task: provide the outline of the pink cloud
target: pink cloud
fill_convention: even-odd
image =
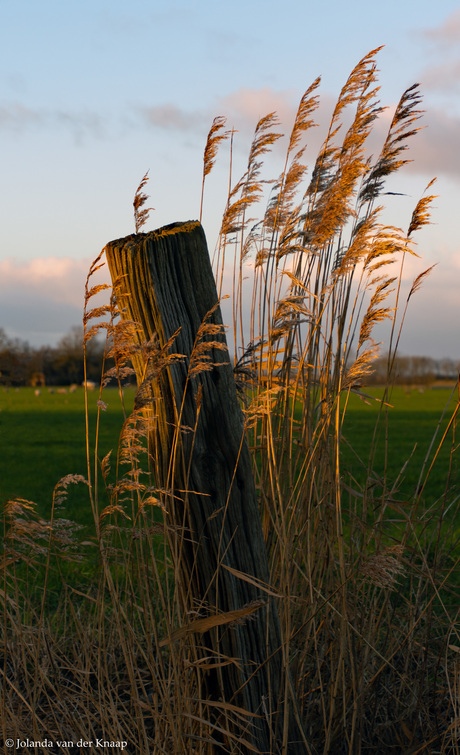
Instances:
[[[14,290],[25,294],[29,291],[55,302],[61,302],[75,306],[83,307],[84,297],[84,287],[91,261],[87,259],[76,260],[66,257],[42,257],[29,260],[19,261],[10,258],[0,261],[0,292],[5,294]],[[104,277],[99,273],[98,279]],[[103,276],[107,278],[108,272]]]
[[[423,89],[442,92],[455,92],[459,91],[460,61],[458,56],[460,37],[460,8],[450,14],[440,26],[429,29],[425,29],[422,33],[422,37],[431,49],[432,60],[422,72],[420,78]]]
[[[406,143],[408,148],[402,153],[401,158],[410,161],[403,170],[425,176],[429,180],[442,174],[455,179],[460,179],[460,153],[458,149],[460,126],[460,116],[448,112],[440,107],[429,106],[423,113],[419,120],[415,122],[414,127],[419,129],[418,133],[409,138]],[[368,140],[368,150],[376,158],[379,154],[390,126],[396,105],[390,105],[380,116]],[[424,107],[423,101],[421,107],[423,112]]]
[[[43,124],[43,115],[39,110],[30,108],[18,102],[13,102],[5,104],[0,107],[0,128],[16,131],[21,131],[30,126],[37,126]]]
[[[422,32],[423,37],[439,46],[445,47],[447,45],[457,45],[460,39],[460,9],[457,9],[449,14],[443,23],[437,27],[426,29]]]
[[[425,173],[432,177],[441,173],[459,179],[460,175],[460,153],[458,149],[460,126],[460,116],[451,115],[440,109],[431,108],[426,114],[421,125],[427,125],[411,141],[411,145],[407,156],[414,161],[410,166],[411,170],[420,173]]]
[[[27,341],[33,345],[53,345],[74,326],[82,323],[85,284],[91,260],[87,259],[76,260],[65,257],[43,257],[30,260],[18,261],[10,258],[0,262],[0,325],[10,337],[15,337]],[[107,268],[104,266],[91,280],[91,285],[110,282]],[[107,297],[101,302],[104,292],[91,301],[91,306],[98,306],[106,301]]]
[[[149,125],[156,126],[165,129],[173,129],[186,132],[199,130],[201,134],[205,132],[206,126],[212,122],[205,113],[197,111],[189,111],[171,103],[164,103],[164,104],[141,108],[141,113],[143,117]]]
[[[233,126],[238,129],[249,129],[253,131],[260,118],[275,111],[284,130],[290,126],[295,115],[297,94],[294,90],[276,91],[268,87],[258,89],[242,88],[220,99],[218,106],[220,112],[227,117],[229,126]]]
[[[446,60],[441,63],[427,67],[422,73],[420,78],[423,90],[435,90],[441,92],[455,92],[460,90],[460,59]]]

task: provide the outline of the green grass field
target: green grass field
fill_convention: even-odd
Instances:
[[[2,502],[17,497],[35,501],[44,517],[49,510],[53,489],[59,479],[68,474],[87,475],[84,404],[84,393],[81,388],[74,393],[50,393],[44,388],[37,397],[32,388],[0,390],[0,498]],[[398,478],[398,496],[402,499],[415,493],[424,464],[426,474],[455,407],[456,397],[449,388],[423,390],[395,388],[388,400],[390,406],[380,413],[380,401],[366,402],[355,394],[350,395],[343,426],[342,472],[360,482],[365,481],[375,432],[376,441],[372,469],[382,478],[385,474],[390,485]],[[430,504],[442,497],[448,487],[450,500],[460,491],[460,471],[455,434],[451,427],[423,491],[424,499]],[[102,459],[112,449],[115,456],[123,420],[123,409],[117,389],[105,389],[103,398],[108,410],[101,412],[97,458]],[[90,524],[92,519],[87,490],[82,486],[71,486],[64,514],[84,524]],[[98,393],[89,393],[90,443],[93,456],[94,450]],[[133,408],[134,388],[124,390],[124,402],[127,413]],[[381,389],[368,389],[366,393],[377,398],[382,396]]]
[[[0,499],[3,504],[7,499],[20,498],[30,500],[37,504],[39,513],[45,517],[49,514],[54,486],[61,478],[69,474],[87,475],[84,390],[80,388],[75,393],[51,393],[43,389],[38,397],[32,388],[0,390]],[[117,389],[109,388],[103,391],[103,399],[108,408],[101,413],[97,455],[100,461],[111,449],[116,460],[118,441],[124,418],[120,396]],[[72,485],[61,515],[75,520],[82,524],[91,525],[93,520],[87,488],[83,485]],[[91,457],[94,458],[98,392],[88,393],[89,405],[90,441]],[[131,412],[135,389],[124,390],[125,411]]]
[[[360,483],[366,480],[370,457],[372,457],[372,468],[378,477],[386,478],[388,486],[397,483],[397,494],[399,499],[411,498],[423,485],[422,497],[425,503],[430,505],[442,498],[447,491],[447,499],[453,500],[460,492],[460,472],[458,448],[458,440],[455,436],[455,423],[451,423],[438,454],[438,449],[454,412],[458,397],[452,387],[413,389],[399,387],[394,389],[387,400],[390,406],[382,408],[380,400],[366,401],[352,393],[346,410],[342,434],[347,442],[342,443],[342,471],[350,473]],[[378,399],[384,394],[382,389],[363,389],[365,393]],[[437,453],[436,459],[431,470],[430,465]]]

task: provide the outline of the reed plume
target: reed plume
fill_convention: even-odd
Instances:
[[[143,190],[149,179],[148,170],[143,177],[136,191],[133,202],[135,226],[135,234],[140,233],[142,227],[144,226],[148,219],[150,211],[155,208],[142,208],[149,198],[149,196],[145,194]]]
[[[208,135],[204,151],[203,166],[203,171],[199,218],[201,223],[202,216],[205,181],[206,177],[211,171],[214,165],[220,143],[228,138],[230,132],[219,133],[224,127],[226,122],[226,118],[222,116],[217,116],[214,120]]]

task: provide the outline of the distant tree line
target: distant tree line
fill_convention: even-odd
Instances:
[[[82,385],[84,378],[83,338],[83,329],[75,325],[58,343],[55,347],[46,346],[35,348],[30,346],[28,342],[9,338],[0,327],[0,385],[12,386],[37,385]],[[437,381],[457,381],[460,370],[460,362],[449,358],[439,359],[417,356],[397,356],[394,361],[392,374],[396,384],[428,384]],[[87,379],[99,384],[103,370],[107,370],[112,364],[104,360],[104,343],[97,339],[92,339],[86,343]],[[373,370],[366,379],[366,385],[386,384],[388,369],[388,356],[381,356],[373,362]]]
[[[25,341],[9,338],[0,327],[0,384],[8,386],[43,385],[69,385],[74,384],[81,385],[84,380],[83,333],[82,327],[74,327],[68,334],[63,337],[55,347],[45,346],[36,348],[32,347]],[[103,366],[104,344],[95,338],[86,343],[87,379],[100,384]],[[105,364],[106,369],[111,365]]]
[[[404,384],[425,385],[439,381],[455,381],[459,378],[460,362],[450,358],[436,359],[430,357],[414,356],[396,356],[392,365],[392,380],[397,384]],[[367,385],[379,385],[386,384],[389,366],[388,356],[381,356],[373,362],[373,369],[365,381]]]

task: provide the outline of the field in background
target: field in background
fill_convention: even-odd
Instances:
[[[0,389],[0,499],[2,503],[9,499],[17,497],[28,499],[38,504],[38,512],[45,517],[49,515],[54,487],[61,478],[69,474],[77,474],[87,477],[85,410],[84,390],[80,388],[74,392],[57,393],[56,388],[52,394],[44,387],[37,396],[33,388],[12,388],[7,391]],[[120,395],[117,388],[106,388],[103,396],[107,409],[103,412],[99,430],[98,447],[98,458],[102,459],[112,448],[115,455],[124,418]],[[69,487],[67,500],[64,505],[63,514],[83,524],[95,527],[86,488],[79,485]],[[98,394],[98,390],[88,393],[90,426],[89,433],[91,455],[94,454]],[[134,396],[134,387],[124,390],[125,411],[131,413]]]
[[[38,503],[40,514],[46,517],[51,505],[53,488],[60,479],[68,474],[87,475],[84,403],[84,392],[81,388],[73,393],[50,393],[44,388],[37,397],[33,388],[0,390],[0,498],[2,502],[15,497],[25,498]],[[451,387],[405,388],[394,388],[388,401],[391,406],[381,414],[377,432],[378,443],[373,465],[374,472],[383,477],[386,471],[389,482],[398,481],[398,496],[402,500],[413,495],[420,481],[420,473],[426,457],[428,468],[455,406],[456,396]],[[350,474],[360,483],[366,479],[370,450],[381,405],[378,400],[366,400],[352,393],[349,398],[343,428],[341,455],[342,474],[346,476]],[[103,399],[108,408],[101,414],[97,455],[100,460],[111,450],[116,451],[124,416],[118,389],[104,389]],[[460,489],[460,468],[454,454],[452,467],[449,472],[451,444],[445,443],[423,491],[423,500],[431,505],[443,495],[447,482],[451,494]],[[86,489],[81,486],[71,486],[64,508],[65,515],[81,523],[94,526]],[[98,391],[89,394],[89,408],[91,453],[94,453]],[[125,411],[131,413],[135,388],[126,388],[123,395]],[[369,396],[380,399],[384,390],[377,388],[362,389]],[[436,438],[430,450],[436,432]]]
[[[429,387],[395,387],[386,400],[390,406],[382,411],[379,400],[364,399],[352,393],[349,399],[343,426],[343,440],[341,446],[342,472],[349,471],[361,484],[367,479],[370,451],[375,433],[377,451],[372,458],[372,468],[378,477],[387,479],[387,484],[396,484],[395,492],[400,500],[411,498],[423,484],[455,408],[457,397],[455,386],[436,386]],[[422,501],[427,505],[432,505],[441,498],[448,488],[451,501],[456,491],[460,495],[460,470],[457,455],[452,453],[455,447],[455,437],[450,436],[440,450],[422,493]],[[363,393],[381,400],[384,392],[381,388],[363,388]],[[380,413],[380,417],[376,429],[376,421]]]

